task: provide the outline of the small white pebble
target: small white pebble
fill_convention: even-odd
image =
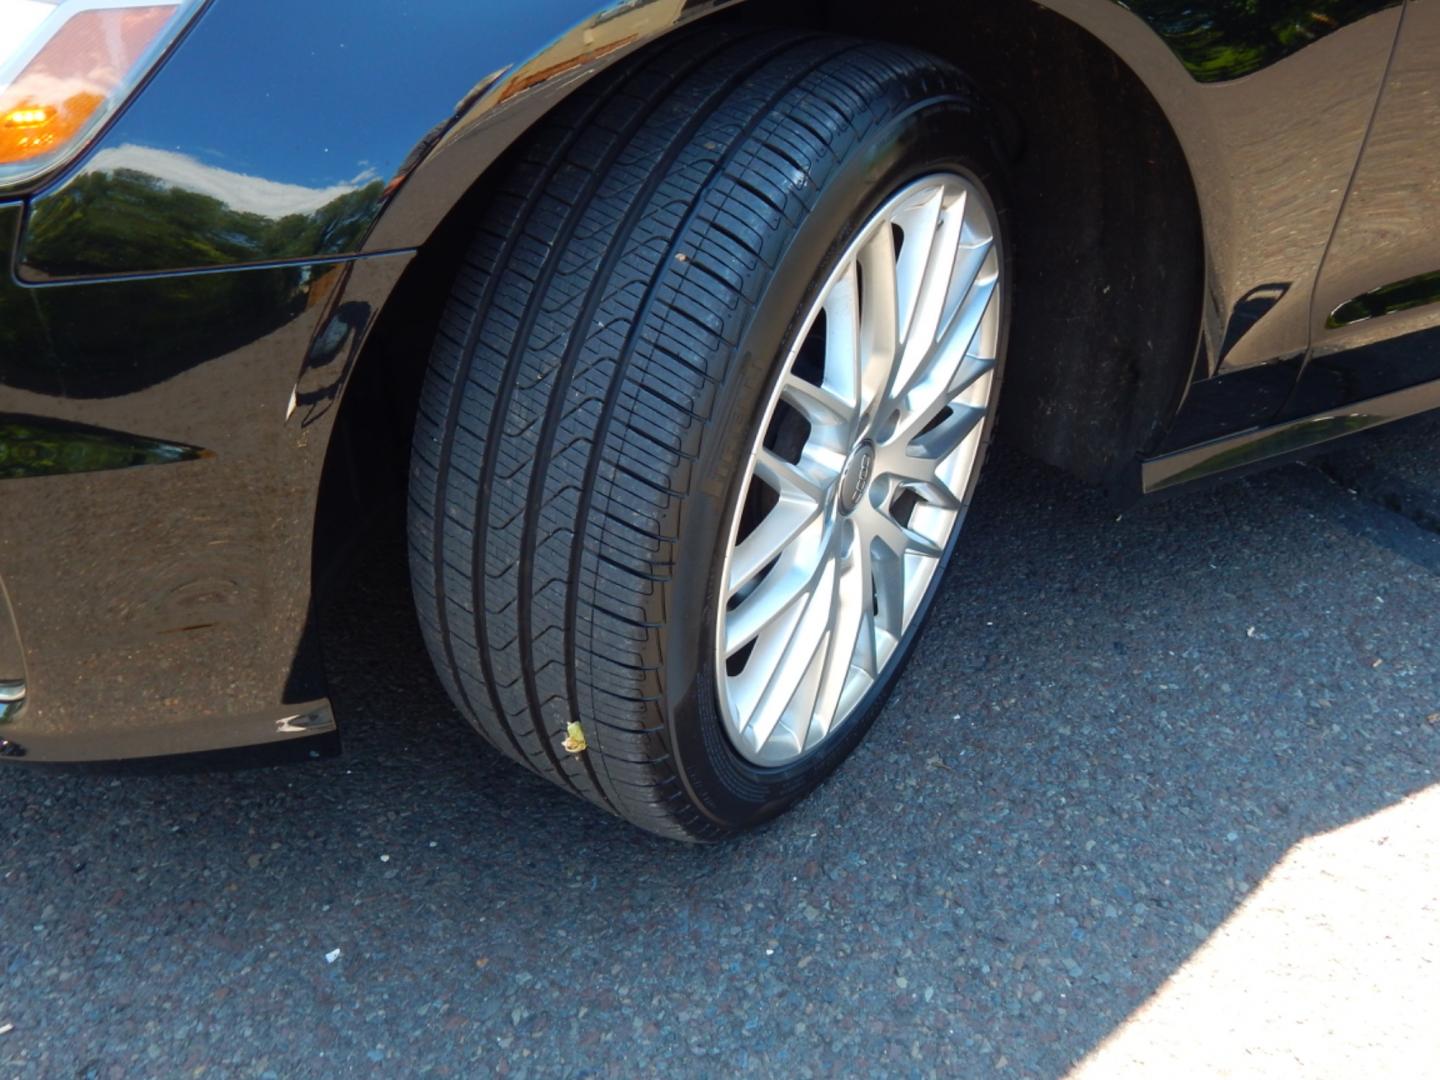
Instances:
[[[428,846],[431,848],[435,848],[438,847],[438,842],[434,841],[430,841]]]
[[[325,954],[325,960],[327,964],[333,964],[341,955],[341,949],[337,948]]]
[[[13,1029],[13,1023],[6,1023],[0,1026],[0,1035],[5,1035],[10,1033]]]
[[[387,854],[381,854],[379,858],[381,862],[386,862],[390,861],[390,856]]]

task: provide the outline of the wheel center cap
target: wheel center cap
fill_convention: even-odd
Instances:
[[[875,452],[873,444],[867,440],[853,451],[840,478],[839,493],[839,507],[842,513],[849,514],[857,507],[867,491],[874,474]]]

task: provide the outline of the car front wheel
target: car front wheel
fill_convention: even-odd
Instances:
[[[464,713],[495,747],[571,791],[657,834],[713,840],[777,814],[811,789],[858,743],[899,675],[953,554],[989,436],[1000,380],[1009,296],[1002,173],[987,112],[964,77],[928,55],[872,43],[739,28],[688,34],[606,72],[576,93],[515,152],[455,285],[424,383],[413,456],[410,530],[414,591],[424,633],[441,678]]]

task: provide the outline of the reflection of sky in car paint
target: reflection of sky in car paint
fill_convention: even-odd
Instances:
[[[145,94],[144,107],[122,116],[108,142],[184,152],[202,165],[318,191],[352,183],[362,174],[388,179],[431,126],[446,118],[477,81],[496,68],[528,56],[600,5],[593,0],[528,0],[522,9],[483,5],[458,13],[451,5],[399,0],[347,0],[346,4],[295,3],[291,0],[218,1],[209,8]],[[375,57],[394,57],[392,70],[374,70]],[[269,114],[273,123],[255,123]]]
[[[312,214],[332,201],[377,178],[373,170],[365,170],[348,181],[321,188],[312,188],[270,180],[205,164],[183,154],[134,145],[101,149],[92,160],[92,167],[100,171],[133,170],[155,178],[167,185],[214,198],[234,211],[277,218],[292,214]]]

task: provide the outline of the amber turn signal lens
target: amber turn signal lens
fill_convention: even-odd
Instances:
[[[5,127],[36,128],[50,122],[54,115],[54,110],[41,107],[17,108],[6,115],[0,121]]]
[[[113,6],[76,10],[48,38],[8,85],[0,89],[0,167],[25,163],[60,154],[99,120],[118,93],[133,82],[138,65],[179,15],[179,4],[166,3],[141,6]]]

